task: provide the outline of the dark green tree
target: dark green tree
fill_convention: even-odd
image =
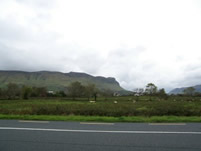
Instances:
[[[85,86],[85,93],[84,91],[85,97],[86,95],[89,101],[90,97],[94,97],[94,99],[96,102],[99,92],[98,88],[93,84],[87,84],[89,85]]]
[[[147,95],[152,95],[150,96],[155,95],[157,94],[157,86],[156,86],[152,83],[148,83],[146,87],[145,92]]]
[[[3,91],[0,87],[0,98],[4,97],[3,96]]]
[[[30,97],[32,92],[32,88],[25,86],[24,85],[21,89],[21,95],[22,99],[29,99],[29,97]]]
[[[46,87],[38,87],[37,90],[38,96],[41,97],[46,97],[47,95],[47,91]]]
[[[17,84],[13,83],[9,83],[7,86],[6,93],[7,98],[10,99],[15,99],[15,98],[20,96],[20,89]]]
[[[65,92],[61,90],[61,91],[56,92],[55,96],[58,97],[66,97],[66,96]]]
[[[168,97],[168,95],[166,93],[164,88],[160,89],[159,89],[157,94],[160,98],[165,99],[169,98]]]
[[[93,84],[87,84],[89,85],[85,86],[85,90],[84,95],[88,98],[88,102],[90,98],[91,97],[93,96],[94,88],[95,90],[95,85]]]
[[[99,90],[95,87],[93,91],[93,96],[95,101],[97,101],[98,93],[99,95]]]
[[[85,91],[84,86],[81,86],[83,85],[79,82],[78,81],[71,83],[69,87],[68,86],[68,91],[69,95],[73,98],[73,101],[76,97],[80,97],[83,96]]]
[[[32,87],[31,95],[29,96],[34,97],[47,97],[47,91],[46,87]]]
[[[195,88],[193,87],[187,87],[189,88],[185,88],[183,91],[184,95],[191,96],[193,96],[195,93]]]

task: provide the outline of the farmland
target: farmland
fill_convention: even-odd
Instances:
[[[50,119],[55,120],[73,120],[86,121],[126,121],[130,122],[141,121],[149,121],[152,117],[152,121],[159,122],[165,121],[169,122],[180,121],[192,121],[199,122],[201,114],[201,97],[170,96],[166,99],[162,99],[158,97],[150,96],[142,96],[138,97],[130,96],[124,96],[120,97],[99,97],[96,102],[89,102],[88,99],[82,98],[77,98],[74,100],[70,98],[50,98],[22,100],[0,100],[0,118],[23,119],[39,119],[46,120]]]

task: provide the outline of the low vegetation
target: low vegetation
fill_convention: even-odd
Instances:
[[[19,89],[15,84],[9,84],[8,86],[1,95],[0,106],[0,118],[5,119],[27,119],[50,120],[69,120],[90,121],[133,122],[200,122],[201,112],[201,98],[200,96],[186,95],[174,95],[170,96],[165,93],[164,89],[157,90],[156,86],[152,84],[148,84],[145,91],[146,93],[141,94],[141,89],[140,93],[128,96],[115,96],[109,91],[106,93],[102,93],[92,85],[84,87],[79,83],[72,83],[68,90],[69,95],[61,93],[52,94],[48,96],[45,88],[32,88],[24,86]]]
[[[95,102],[90,102],[84,98],[74,100],[65,98],[57,99],[46,99],[24,100],[0,100],[0,114],[7,115],[48,115],[67,116],[71,115],[82,116],[91,116],[124,117],[122,116],[131,117],[142,116],[146,117],[161,116],[201,116],[201,98],[197,97],[193,98],[189,97],[170,97],[166,100],[155,97],[149,97],[145,96],[137,97],[128,97],[123,97],[99,98],[99,100]]]

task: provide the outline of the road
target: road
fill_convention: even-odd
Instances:
[[[174,151],[201,151],[201,123],[177,123],[162,124],[136,123],[105,123],[75,122],[64,122],[42,121],[29,121],[7,120],[0,120],[0,151],[118,151]]]

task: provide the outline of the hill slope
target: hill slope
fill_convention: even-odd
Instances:
[[[78,81],[82,83],[84,85],[91,84],[95,84],[97,88],[102,89],[109,89],[113,91],[122,92],[123,92],[127,91],[120,87],[119,83],[114,79],[116,78],[110,78],[112,77],[107,78],[99,76],[96,77],[85,73],[70,72],[70,73],[53,72],[45,71],[34,72],[14,71],[0,71],[0,87],[4,87],[9,83],[15,83],[19,85],[24,85],[40,87],[47,87],[48,90],[52,90],[56,91],[58,90],[62,90],[66,87],[67,87],[73,82]]]
[[[170,91],[169,94],[183,94],[183,90],[186,88],[189,88],[187,87],[183,87],[181,88],[176,88]],[[195,85],[197,86],[193,86],[191,87],[195,88],[195,92],[200,92],[201,94],[201,85]]]

